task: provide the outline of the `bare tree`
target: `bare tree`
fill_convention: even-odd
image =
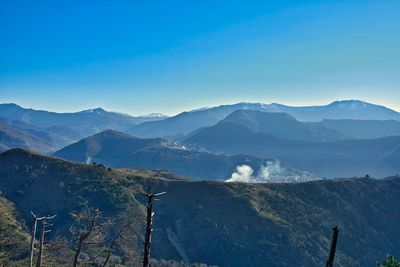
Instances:
[[[75,251],[73,263],[73,267],[76,267],[78,264],[79,257],[82,251],[82,249],[85,243],[94,231],[97,223],[97,221],[100,215],[100,213],[99,209],[95,209],[93,215],[90,211],[88,215],[82,215],[70,214],[74,217],[79,220],[86,219],[91,219],[88,221],[90,221],[88,226],[86,230],[84,230],[79,234],[78,243]]]
[[[32,267],[33,265],[34,247],[35,238],[37,225],[37,217],[31,210],[32,219],[33,223],[32,224],[31,238],[30,245],[30,254],[29,267]]]
[[[129,223],[125,223],[113,238],[108,249],[106,258],[103,264],[103,267],[105,267],[107,264],[110,258],[112,251],[112,250],[115,245],[117,241],[121,236],[122,234],[129,225]]]
[[[135,263],[142,263],[143,258],[142,254],[144,250],[133,245],[139,243],[143,240],[142,236],[144,231],[142,229],[143,224],[141,223],[141,219],[144,215],[137,209],[128,209],[116,220],[120,221],[117,224],[121,226],[112,228],[117,229],[121,229],[123,225],[127,224],[127,226],[117,240],[113,248],[112,254],[116,253],[120,253],[124,256],[124,260],[129,266]],[[109,260],[111,261],[112,256]],[[115,234],[111,236],[115,236]]]
[[[42,224],[40,241],[39,246],[39,253],[37,262],[36,267],[41,267],[42,265],[43,252],[44,244],[45,234],[51,231],[52,230],[46,230],[46,227],[48,227],[52,225],[53,224],[48,224],[48,221],[54,218],[57,215],[52,215],[54,216],[49,216],[41,217],[39,218],[35,216],[35,220],[34,231],[32,234],[32,237],[33,241],[31,245],[31,260],[33,257],[33,251],[34,247],[33,244],[35,236],[36,226],[37,221],[41,221]]]
[[[47,221],[54,218],[57,215],[51,216],[38,217],[35,213],[31,212],[32,218],[32,228],[31,233],[30,248],[29,267],[33,267],[33,262],[35,246],[34,247],[35,242],[35,238],[37,229],[37,224],[40,220],[42,223],[41,240],[40,244],[38,261],[37,261],[36,265],[40,267],[41,266],[43,251],[43,245],[45,234],[50,231],[48,231],[45,229],[47,225]]]
[[[149,267],[150,265],[150,259],[151,239],[151,234],[153,230],[152,228],[154,212],[153,211],[153,204],[154,200],[157,200],[156,197],[159,196],[166,194],[166,192],[156,193],[151,192],[151,188],[149,187],[147,192],[143,193],[147,198],[147,203],[146,207],[147,211],[146,224],[146,230],[145,237],[144,252],[143,267]]]
[[[118,216],[114,214],[109,216],[103,216],[98,209],[85,208],[78,213],[70,213],[76,222],[70,227],[70,231],[75,238],[76,242],[76,246],[72,266],[78,266],[83,260],[80,256],[84,251],[90,261],[96,262],[102,266],[106,266],[111,260],[113,251],[118,247],[120,251],[124,249],[125,241],[123,234],[126,231],[132,231],[131,226],[134,225],[135,219],[127,216],[126,214]],[[111,234],[114,230],[115,234]],[[132,245],[129,242],[129,247]]]

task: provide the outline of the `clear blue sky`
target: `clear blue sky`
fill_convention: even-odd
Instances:
[[[156,112],[171,114],[184,110],[205,106],[244,101],[302,105],[327,103],[334,100],[354,98],[387,105],[400,111],[400,0],[344,1],[304,1],[300,0],[254,1],[245,0],[239,1],[152,1],[50,0],[32,1],[6,0],[0,2],[0,102],[15,102],[24,106],[59,111],[72,111],[100,106],[107,109],[137,114]]]

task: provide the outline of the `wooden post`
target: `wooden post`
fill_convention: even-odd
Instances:
[[[147,212],[146,223],[146,230],[145,237],[144,252],[143,267],[150,267],[150,259],[151,239],[151,234],[153,230],[152,228],[154,212],[153,211],[153,202],[155,199],[155,197],[165,194],[166,192],[159,193],[155,194],[151,192],[151,188],[149,186],[147,193],[143,193],[147,198],[147,203],[146,208]]]
[[[326,264],[326,267],[333,267],[334,257],[335,255],[337,242],[338,236],[339,231],[337,226],[335,226],[332,230],[332,237],[331,241],[330,252],[328,260]]]

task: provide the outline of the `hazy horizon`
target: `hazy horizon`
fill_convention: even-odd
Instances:
[[[205,106],[193,107],[188,109],[183,110],[183,109],[175,113],[170,114],[162,112],[155,111],[147,113],[135,114],[120,110],[109,109],[102,106],[88,107],[76,110],[75,109],[61,110],[50,110],[40,107],[26,106],[19,103],[13,102],[0,102],[0,104],[15,104],[23,108],[28,109],[40,110],[59,113],[71,113],[84,111],[98,109],[96,108],[101,108],[109,112],[113,112],[123,114],[134,116],[144,116],[152,114],[160,114],[165,115],[170,117],[177,115],[182,112],[191,111],[195,111],[200,110],[206,108],[212,108],[225,105],[232,105],[241,103],[262,104],[267,104],[265,105],[274,104],[282,104],[288,106],[300,107],[315,106],[325,106],[337,101],[358,101],[365,102],[371,104],[382,106],[389,108],[399,113],[400,111],[396,109],[381,103],[365,101],[361,99],[337,99],[335,100],[329,101],[325,103],[304,104],[294,105],[280,102],[271,101],[273,102],[253,102],[243,101],[228,103],[222,103],[215,105],[209,106],[203,105]]]

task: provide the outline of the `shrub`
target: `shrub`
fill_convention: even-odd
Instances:
[[[395,258],[394,256],[388,255],[386,259],[384,261],[380,262],[377,263],[377,266],[382,267],[400,267],[400,261]]]

